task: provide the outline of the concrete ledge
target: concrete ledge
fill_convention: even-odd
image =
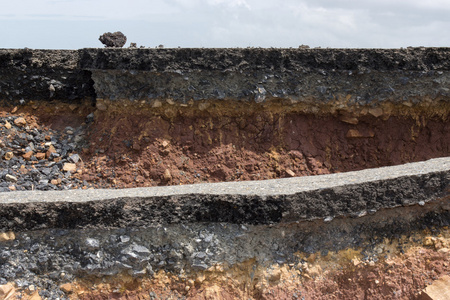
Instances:
[[[441,201],[446,208],[450,202],[450,156],[423,162],[337,174],[262,181],[216,183],[150,188],[142,188],[118,190],[80,190],[41,192],[26,192],[4,193],[0,195],[0,231],[15,231],[50,228],[110,228],[134,226],[141,227],[175,223],[220,222],[243,224],[268,224],[303,221],[323,218],[328,221],[334,218],[347,216],[358,217],[374,213],[381,209],[418,204],[423,205],[431,201]]]

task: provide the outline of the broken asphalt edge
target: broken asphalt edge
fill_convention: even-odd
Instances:
[[[16,231],[55,228],[112,228],[136,226],[141,227],[163,224],[207,222],[222,222],[258,225],[294,222],[318,219],[331,220],[337,217],[360,217],[384,209],[402,206],[421,205],[431,202],[440,202],[445,211],[450,209],[450,156],[416,163],[336,174],[256,181],[229,182],[114,190],[99,189],[95,190],[35,191],[4,193],[0,194],[0,231]]]

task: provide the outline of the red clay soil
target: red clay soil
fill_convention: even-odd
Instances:
[[[394,117],[384,120],[368,115],[359,118],[358,124],[349,124],[334,116],[319,116],[280,111],[275,113],[268,109],[243,109],[238,113],[224,109],[205,111],[184,111],[169,107],[163,114],[143,111],[98,112],[89,132],[90,147],[85,151],[88,173],[82,179],[95,182],[101,186],[130,187],[160,185],[174,185],[191,183],[265,179],[324,174],[393,165],[445,156],[450,153],[450,123],[437,119],[417,121],[411,118]]]
[[[244,180],[254,180],[344,172],[424,160],[450,155],[450,123],[443,117],[420,117],[380,115],[363,111],[356,116],[345,113],[321,114],[302,113],[276,104],[270,107],[239,104],[210,104],[205,108],[182,107],[170,105],[155,108],[111,107],[107,110],[97,110],[89,105],[77,106],[58,103],[49,105],[43,104],[18,108],[15,113],[32,119],[37,126],[46,126],[56,130],[62,130],[67,126],[76,127],[82,125],[89,113],[94,112],[95,120],[87,126],[85,137],[87,142],[81,153],[83,161],[76,176],[96,187],[117,188]],[[6,108],[2,113],[11,112],[11,108]]]

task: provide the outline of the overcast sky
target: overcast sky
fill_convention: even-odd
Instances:
[[[122,31],[128,38],[126,47],[132,42],[148,47],[154,47],[161,44],[167,47],[296,47],[303,44],[313,47],[356,47],[397,48],[411,46],[450,46],[450,0],[231,0],[30,0],[0,0],[0,48],[23,48],[76,49],[87,47],[104,47],[98,40],[99,36],[105,32]]]

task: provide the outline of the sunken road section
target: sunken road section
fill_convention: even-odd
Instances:
[[[361,217],[383,209],[414,205],[424,205],[429,202],[440,202],[448,209],[450,202],[450,158],[446,157],[417,163],[337,174],[258,181],[197,184],[191,185],[113,190],[76,190],[44,192],[40,191],[5,193],[0,194],[0,230],[5,231],[16,231],[59,228],[64,229],[142,227],[169,224],[206,222],[260,225],[295,222],[318,219],[329,221],[337,217]]]

